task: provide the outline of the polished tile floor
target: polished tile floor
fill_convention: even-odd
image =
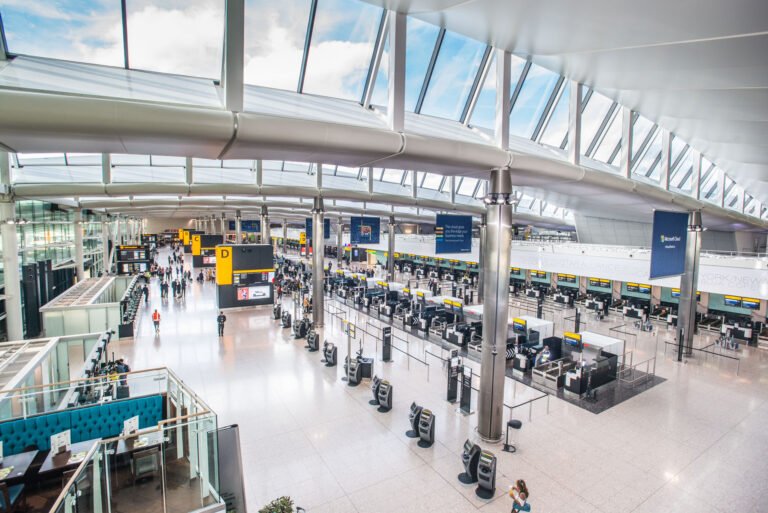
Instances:
[[[272,319],[269,307],[229,313],[224,338],[216,337],[215,285],[194,283],[184,302],[161,303],[158,285],[153,280],[151,302],[144,310],[135,340],[120,341],[113,349],[136,369],[168,365],[213,407],[222,425],[240,424],[247,499],[252,512],[278,496],[289,495],[309,512],[509,512],[508,486],[519,477],[527,480],[534,512],[764,512],[768,499],[768,353],[743,348],[738,377],[734,361],[697,357],[681,365],[673,360],[672,351],[663,352],[666,333],[625,335],[639,358],[657,357],[656,372],[668,381],[598,415],[556,399],[535,402],[529,416],[528,406],[515,410],[514,416],[523,420],[516,454],[502,453],[500,445],[481,444],[500,458],[496,495],[490,501],[476,498],[473,487],[460,484],[456,477],[462,470],[460,451],[465,438],[473,437],[477,415],[463,417],[445,399],[445,372],[437,358],[428,354],[439,349],[401,334],[391,363],[380,362],[380,346],[374,337],[360,333],[367,356],[378,353],[374,371],[394,384],[394,409],[382,414],[367,403],[371,397],[369,386],[349,387],[341,380],[343,367],[325,368],[318,353],[307,353],[304,340],[295,340]],[[405,435],[412,400],[434,411],[437,422],[437,443],[425,450]],[[340,318],[351,318],[373,335],[379,322],[329,301],[324,338],[339,344],[339,361],[346,355],[346,342],[340,328]],[[505,401],[511,407],[541,394],[508,380]],[[162,313],[160,336],[155,336],[149,316],[155,307]],[[605,332],[622,322],[611,319],[586,329]]]

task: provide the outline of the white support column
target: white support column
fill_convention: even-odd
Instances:
[[[282,247],[282,251],[284,257],[287,253],[287,221],[285,218],[282,223],[283,240]]]
[[[393,281],[395,280],[394,262],[395,244],[396,235],[395,234],[395,217],[390,215],[388,222],[388,243],[387,266],[387,279]]]
[[[373,167],[368,167],[367,170],[367,181],[368,193],[369,195],[373,194],[374,185],[373,182]]]
[[[241,224],[242,218],[240,210],[237,210],[235,220],[235,244],[242,244],[242,229]]]
[[[418,197],[418,183],[417,178],[418,178],[417,174],[418,174],[416,170],[412,170],[414,171],[411,171],[411,190],[412,198],[415,198],[414,199]]]
[[[581,130],[582,95],[583,85],[575,81],[570,82],[571,89],[569,97],[569,113],[568,136],[568,154],[569,162],[574,165],[580,165],[581,149]]]
[[[5,195],[0,198],[0,236],[2,240],[2,254],[4,269],[4,279],[6,326],[8,341],[23,340],[23,328],[21,302],[21,281],[16,223],[12,223],[15,218],[15,204],[12,200],[10,195]],[[0,183],[10,187],[10,165],[8,153],[0,151]]]
[[[268,213],[268,209],[266,205],[262,205],[260,212],[260,230],[261,228],[260,237],[260,244],[270,244],[270,234]]]
[[[109,246],[110,236],[109,219],[107,215],[102,215],[102,248],[103,270],[103,274],[107,274],[111,271],[110,252]]]
[[[387,121],[389,129],[396,132],[404,132],[404,113],[406,45],[406,34],[407,18],[406,14],[390,11],[388,24],[389,36],[389,62],[388,85],[388,100]],[[377,77],[371,77],[374,82]]]
[[[226,215],[223,211],[220,219],[221,231],[221,235],[225,237],[227,232],[226,221]]]
[[[725,172],[722,168],[718,168],[719,176],[718,175],[719,185],[719,194],[717,204],[723,209],[725,202],[725,191],[726,177]]]
[[[743,214],[744,213],[745,199],[745,190],[743,187],[736,185],[735,187],[737,190],[738,197],[737,204],[737,211]]]
[[[112,183],[111,154],[106,153],[102,153],[102,182],[105,186]]]
[[[511,53],[500,49],[496,49],[496,89],[495,132],[495,143],[497,147],[505,150],[509,149],[509,123],[510,101],[511,73]]]
[[[74,212],[73,231],[74,229],[75,257],[75,266],[77,281],[80,282],[84,280],[84,257],[83,234],[83,229],[82,210],[78,207]]]
[[[671,149],[672,134],[669,130],[662,129],[662,141],[661,162],[659,163],[661,171],[660,172],[659,184],[663,189],[668,190],[670,181]]]
[[[194,176],[193,160],[192,157],[187,157],[185,161],[185,182],[188,186],[193,184]]]
[[[244,94],[244,32],[245,4],[244,0],[226,0],[225,9],[224,58],[223,56],[221,82],[224,92],[225,108],[230,111],[243,112]]]
[[[692,166],[691,189],[691,193],[694,199],[700,200],[701,195],[701,182],[702,160],[702,155],[699,151],[692,149]]]
[[[317,163],[316,166],[316,172],[317,170],[316,177],[316,186],[319,193],[322,189],[323,185],[323,167],[322,163]]]
[[[621,136],[620,161],[619,165],[621,177],[631,178],[632,150],[633,140],[633,125],[632,121],[633,113],[630,108],[621,106],[621,117],[622,115]]]
[[[255,161],[255,176],[256,184],[260,189],[263,185],[263,161],[260,159]]]
[[[322,197],[315,197],[312,212],[312,243],[313,253],[311,259],[313,269],[312,276],[312,308],[314,327],[319,329],[324,327],[324,219],[324,206]],[[309,258],[309,251],[306,256]]]
[[[448,177],[449,181],[450,191],[450,202],[455,205],[456,201],[456,179],[455,175],[450,175],[452,176]]]
[[[337,267],[340,268],[343,261],[344,248],[343,243],[343,226],[342,219],[343,218],[339,217],[337,228],[337,263],[338,261]]]

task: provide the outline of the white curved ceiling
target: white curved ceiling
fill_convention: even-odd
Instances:
[[[590,86],[620,103],[636,110],[682,138],[715,162],[764,203],[768,203],[768,90],[768,3],[764,0],[647,0],[639,2],[635,0],[548,0],[363,0],[371,3],[393,9],[514,53]]]

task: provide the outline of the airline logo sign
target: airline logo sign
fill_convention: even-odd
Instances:
[[[233,281],[232,247],[228,246],[216,246],[216,279],[217,285],[232,285]]]
[[[302,245],[306,245],[307,241],[307,236],[306,232],[300,232],[299,239],[299,243]]]
[[[650,279],[672,276],[682,275],[685,267],[685,257],[687,241],[688,223],[689,213],[658,211],[654,213],[652,246],[650,268]]]

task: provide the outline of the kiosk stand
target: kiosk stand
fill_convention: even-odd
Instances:
[[[423,409],[421,413],[418,425],[419,439],[418,446],[424,448],[428,448],[433,445],[435,438],[435,418],[431,411],[427,409]]]
[[[373,376],[372,381],[371,388],[373,399],[369,401],[369,404],[374,406],[379,405],[378,396],[380,385],[382,380],[380,380],[377,376]]]
[[[382,332],[382,360],[385,362],[391,362],[392,344],[392,327],[383,327]]]
[[[495,455],[487,451],[481,451],[477,468],[478,487],[476,489],[476,495],[481,498],[486,499],[491,499],[495,492],[496,470],[496,459]]]
[[[480,446],[467,439],[463,447],[462,458],[462,462],[464,466],[464,472],[458,475],[458,480],[464,484],[472,484],[478,482],[478,464],[482,450]]]
[[[392,410],[393,390],[391,385],[387,380],[382,380],[379,386],[378,395],[379,406],[378,411],[383,413]]]
[[[457,401],[458,395],[459,378],[461,366],[461,360],[458,356],[458,350],[452,350],[447,371],[448,373],[446,395],[446,400],[451,403],[455,403]]]
[[[472,369],[465,366],[461,366],[461,391],[460,406],[457,412],[466,415],[470,415],[474,413],[471,409],[472,379]]]
[[[407,437],[412,438],[419,438],[419,424],[423,408],[419,406],[414,402],[410,408],[409,417],[409,421],[411,429],[405,433]]]

